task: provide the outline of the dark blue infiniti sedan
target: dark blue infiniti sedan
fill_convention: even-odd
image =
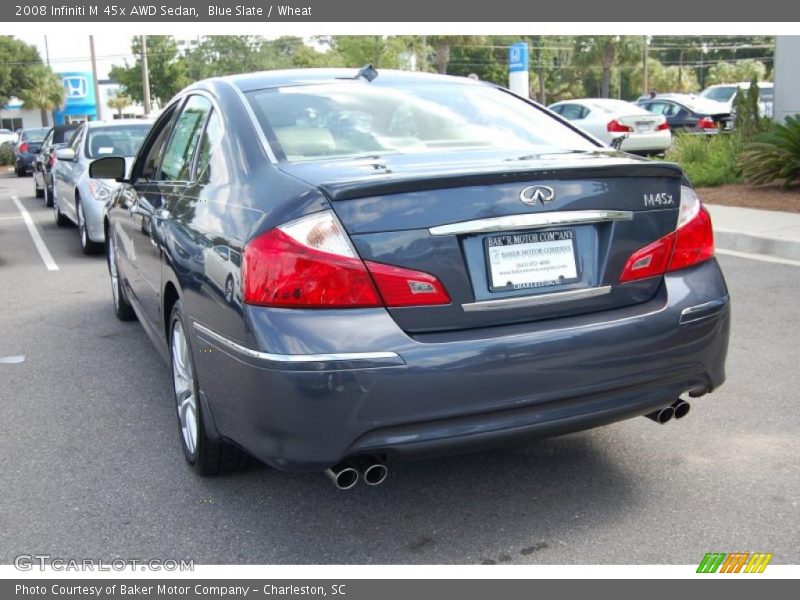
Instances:
[[[115,311],[120,319],[138,319],[171,367],[184,458],[201,474],[214,474],[240,465],[248,455],[284,471],[326,471],[341,488],[382,482],[391,457],[461,451],[534,436],[557,435],[643,415],[662,423],[689,412],[688,399],[709,393],[724,382],[729,330],[729,293],[716,260],[710,216],[677,165],[640,159],[609,148],[544,108],[497,87],[471,79],[367,69],[277,71],[213,79],[190,86],[169,103],[150,131],[130,170],[121,157],[106,157],[92,163],[92,176],[122,181],[105,210],[106,244]]]

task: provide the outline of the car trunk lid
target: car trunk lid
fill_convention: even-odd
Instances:
[[[521,157],[495,153],[443,154],[360,158],[347,161],[283,164],[283,170],[318,187],[325,192],[362,259],[432,274],[442,282],[453,301],[449,305],[394,308],[388,310],[402,328],[410,333],[483,327],[552,318],[615,308],[650,300],[660,285],[661,276],[622,284],[618,280],[627,259],[636,250],[674,230],[680,201],[681,172],[677,165],[639,160],[620,153],[606,150],[588,153],[559,153]]]

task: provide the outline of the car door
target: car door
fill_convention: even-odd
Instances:
[[[60,209],[63,214],[73,221],[77,223],[77,215],[75,205],[75,189],[80,172],[80,166],[79,161],[81,145],[85,135],[86,126],[82,126],[75,135],[69,147],[74,153],[73,160],[57,160],[55,166],[54,177],[55,181],[54,186]]]
[[[164,231],[165,222],[169,220],[174,206],[183,195],[192,178],[196,147],[212,105],[210,101],[203,96],[195,94],[188,97],[171,123],[169,134],[158,164],[155,176],[151,179],[140,178],[132,184],[134,194],[129,212],[132,232],[131,237],[137,274],[134,292],[143,311],[152,325],[159,325],[162,318],[162,258],[165,244]],[[163,327],[156,326],[155,330],[163,337]]]

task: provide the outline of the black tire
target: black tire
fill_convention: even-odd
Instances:
[[[81,198],[77,198],[76,203],[76,213],[78,220],[78,232],[81,249],[84,255],[91,255],[98,254],[103,248],[103,244],[98,243],[91,240],[88,235],[88,230],[85,223],[85,217],[80,199]]]
[[[234,283],[232,275],[228,275],[226,279],[224,290],[224,297],[228,303],[232,303],[234,296]]]
[[[52,199],[52,203],[54,211],[54,215],[55,223],[58,227],[66,227],[70,223],[69,219],[62,214],[59,208],[57,203],[53,197]]]
[[[40,198],[44,197],[44,189],[39,187],[36,178],[35,173],[33,178],[34,186],[34,193],[36,198]]]
[[[213,476],[232,472],[247,466],[249,462],[248,454],[222,440],[212,440],[207,434],[202,405],[199,398],[196,370],[191,347],[187,333],[189,330],[181,301],[177,300],[173,307],[169,323],[170,365],[173,376],[173,396],[175,401],[179,438],[185,460],[198,475],[205,476]],[[181,379],[190,381],[191,394],[194,398],[194,410],[187,411],[194,417],[195,440],[193,449],[187,445],[184,423],[181,416],[181,408],[185,403],[186,396],[182,394],[179,399],[178,383]],[[178,329],[183,340],[184,358],[189,367],[188,377],[180,378],[176,373],[176,354],[181,351],[175,348]]]
[[[43,191],[45,203],[45,207],[52,208],[54,203],[53,197],[53,193],[51,189],[47,187],[46,181],[45,180]]]
[[[112,290],[112,297],[115,315],[120,321],[131,321],[136,319],[135,313],[128,299],[123,285],[119,276],[117,258],[113,241],[110,237],[110,232],[107,231],[106,236],[107,240],[106,247],[106,253]]]
[[[26,171],[24,167],[17,167],[16,170],[16,176],[22,178],[20,177],[24,177],[26,175]]]

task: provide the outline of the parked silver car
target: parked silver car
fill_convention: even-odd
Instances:
[[[86,255],[99,251],[105,242],[105,234],[103,224],[103,209],[118,184],[112,180],[90,179],[88,172],[89,163],[96,159],[109,156],[124,156],[129,163],[135,157],[144,138],[151,126],[151,121],[137,120],[125,121],[121,120],[110,122],[85,122],[76,132],[69,146],[57,150],[53,181],[55,222],[59,226],[65,226],[70,220],[78,226],[81,248]]]

